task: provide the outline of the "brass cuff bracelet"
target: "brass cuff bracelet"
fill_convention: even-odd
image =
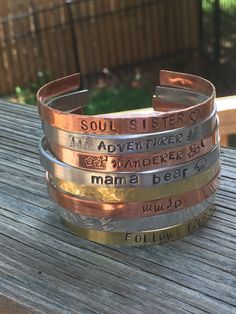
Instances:
[[[220,174],[217,174],[211,181],[197,189],[176,195],[171,196],[157,200],[147,202],[129,203],[102,203],[90,200],[85,200],[64,192],[55,186],[47,175],[47,182],[49,195],[51,196],[58,205],[75,213],[85,216],[90,216],[102,218],[130,218],[147,217],[156,215],[160,215],[168,213],[172,213],[176,211],[196,205],[212,195],[218,188],[220,180]]]
[[[208,169],[213,164],[219,159],[219,146],[217,145],[207,154],[181,165],[159,169],[150,170],[141,172],[131,172],[107,173],[95,171],[87,171],[73,167],[57,160],[49,151],[46,138],[43,138],[39,146],[39,153],[42,166],[51,174],[65,181],[70,181],[81,185],[102,186],[128,187],[160,185],[179,181]]]
[[[219,144],[219,130],[218,127],[211,134],[204,138],[187,145],[166,150],[160,152],[116,155],[99,154],[89,153],[83,153],[63,147],[48,139],[50,150],[56,158],[65,163],[74,167],[86,170],[95,170],[107,172],[122,172],[133,171],[135,172],[162,168],[165,167],[177,165],[187,162],[204,155],[213,149],[214,145]]]
[[[82,199],[92,200],[94,201],[101,202],[118,203],[125,202],[129,203],[133,202],[148,201],[155,200],[172,196],[176,195],[197,189],[201,188],[203,186],[213,179],[220,170],[220,162],[218,161],[209,168],[209,169],[203,172],[187,178],[178,182],[170,183],[162,185],[153,186],[147,187],[119,188],[109,187],[95,186],[79,185],[69,181],[64,181],[50,174],[49,173],[50,180],[52,180],[53,185],[65,192],[77,196]]]
[[[214,206],[209,205],[211,206],[199,215],[179,225],[174,226],[167,228],[138,232],[134,233],[120,232],[96,231],[91,229],[81,228],[68,221],[63,219],[65,225],[73,232],[81,237],[86,239],[92,241],[103,244],[114,245],[141,246],[158,244],[162,244],[176,240],[177,240],[186,236],[198,229],[205,224],[214,211]]]
[[[152,112],[151,114],[139,115],[130,117],[108,116],[100,116],[80,115],[82,104],[75,103],[74,108],[69,108],[70,112],[61,110],[53,107],[55,105],[49,103],[53,97],[57,97],[65,93],[69,93],[79,88],[80,84],[80,76],[77,74],[59,79],[51,82],[45,85],[38,91],[37,96],[38,108],[41,118],[50,125],[63,130],[74,132],[96,134],[133,134],[154,132],[190,126],[205,119],[210,115],[214,108],[215,92],[214,86],[208,81],[200,77],[188,74],[166,71],[160,71],[160,84],[176,88],[176,87],[188,89],[205,95],[207,99],[197,104],[187,106],[183,109],[164,112]],[[153,105],[154,109],[158,110],[158,95],[154,98]],[[160,99],[160,107],[164,106]],[[65,101],[66,104],[66,97],[63,96]],[[60,100],[57,98],[56,103]]]

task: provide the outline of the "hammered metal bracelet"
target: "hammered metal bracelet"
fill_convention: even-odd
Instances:
[[[49,174],[49,176],[55,186],[59,188],[63,191],[86,200],[95,200],[98,202],[104,202],[115,203],[128,202],[126,203],[145,201],[155,200],[172,196],[176,195],[200,188],[201,187],[206,184],[213,179],[220,170],[220,162],[218,161],[210,168],[203,172],[178,182],[170,183],[162,185],[147,187],[119,188],[109,187],[93,186],[79,185],[69,181],[64,181],[53,176]]]
[[[62,207],[76,213],[86,216],[105,218],[124,218],[128,219],[131,218],[146,217],[170,213],[193,206],[207,198],[214,193],[219,186],[220,178],[220,174],[217,174],[211,181],[197,189],[176,195],[151,201],[124,203],[103,203],[91,200],[86,200],[72,195],[63,191],[59,188],[55,186],[49,176],[47,176],[47,182],[49,195],[53,198],[56,203]]]

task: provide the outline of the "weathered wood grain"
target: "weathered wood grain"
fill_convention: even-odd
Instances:
[[[6,297],[0,294],[0,313],[9,314],[15,313],[20,314],[24,314],[26,313],[31,314],[36,313],[36,311],[29,308],[30,307],[25,307],[25,306],[18,303],[13,300]],[[37,311],[37,313],[41,313],[39,312]]]
[[[45,176],[38,159],[37,144],[42,132],[36,108],[0,102],[0,313],[64,313],[129,313],[133,314],[146,313],[236,313],[236,151],[223,149],[221,154],[222,166],[222,177],[221,186],[217,194],[216,211],[206,226],[184,239],[166,245],[141,248],[123,248],[116,246],[99,245],[79,238],[70,233],[62,224],[56,212],[56,206],[48,196],[45,181]]]

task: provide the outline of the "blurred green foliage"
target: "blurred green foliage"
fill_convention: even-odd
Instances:
[[[89,100],[84,109],[84,114],[99,114],[123,111],[148,107],[151,107],[153,88],[146,82],[141,81],[139,75],[137,78],[133,77],[129,78],[127,77],[123,82],[119,80],[115,82],[107,80],[102,81],[102,86],[96,85],[93,88],[89,89]],[[50,75],[40,72],[39,73],[36,82],[31,84],[26,88],[22,88],[18,85],[15,89],[15,94],[7,98],[8,100],[24,104],[36,105],[36,94],[39,88],[51,79]]]
[[[15,89],[15,95],[11,95],[10,97],[6,97],[10,100],[24,104],[35,105],[36,105],[36,94],[40,87],[44,85],[47,82],[51,80],[51,76],[49,73],[45,72],[38,72],[37,74],[37,78],[35,82],[29,84],[28,88],[21,88],[20,86],[16,86]]]
[[[116,112],[127,110],[143,108],[151,106],[152,94],[149,86],[143,86],[139,88],[135,87],[123,86],[117,86],[115,87],[110,87],[99,89],[92,89],[90,93],[89,101],[88,105],[84,108],[85,114],[98,114]]]
[[[236,8],[236,1],[234,0],[220,0],[220,5],[221,9],[225,9],[229,10],[227,9],[235,10]],[[212,8],[215,4],[215,0],[202,0],[202,8],[205,10],[211,10]]]

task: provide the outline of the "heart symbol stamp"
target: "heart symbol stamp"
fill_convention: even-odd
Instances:
[[[197,121],[199,114],[199,109],[197,109],[193,111],[190,113],[190,119],[195,122]]]

